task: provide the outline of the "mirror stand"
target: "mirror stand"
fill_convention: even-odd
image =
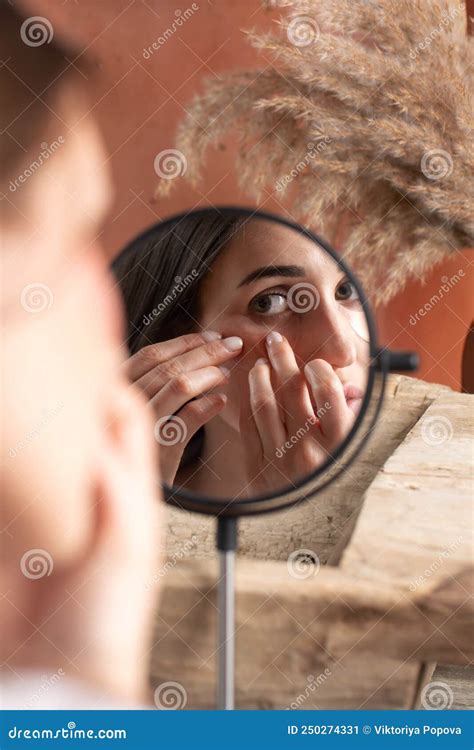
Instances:
[[[279,327],[283,318],[267,317],[266,323],[261,315],[277,315],[273,306],[276,299],[280,316],[283,306],[287,356],[305,361],[309,351],[320,352],[332,377],[340,381],[334,412],[324,434],[311,419],[295,435],[307,439],[313,461],[303,476],[252,498],[219,496],[219,482],[215,496],[203,495],[164,483],[165,502],[185,510],[217,517],[216,547],[219,559],[216,698],[218,710],[235,709],[235,563],[238,518],[287,508],[314,497],[354,461],[365,444],[381,410],[386,373],[392,370],[409,371],[417,368],[418,356],[411,352],[395,352],[377,345],[375,321],[363,288],[341,255],[308,229],[277,216],[252,208],[222,206],[185,212],[154,225],[126,246],[112,267],[122,291],[129,320],[128,341],[132,357],[145,347],[153,350],[150,366],[138,379],[155,379],[155,346],[158,363],[176,360],[179,372],[196,372],[204,363],[217,365],[240,352],[234,362],[240,369],[241,386],[257,363],[252,361],[255,346],[270,357],[263,360],[267,379],[261,389],[274,395],[270,375],[276,373],[274,344],[285,337],[269,340],[268,333]],[[175,450],[176,444],[192,437],[179,414],[187,408],[187,393],[176,401],[166,396],[170,382],[160,384],[160,405],[154,434],[164,451]],[[243,338],[238,337],[239,351],[202,339],[188,350],[176,332],[195,331],[197,321],[188,311],[198,304],[202,283],[207,283],[206,302],[199,324],[206,331],[208,321],[220,320],[220,328],[236,333],[247,331],[246,350],[242,356]],[[333,339],[334,324],[344,330],[344,347],[353,350],[350,369],[342,377],[333,358],[339,356],[340,342],[334,338],[336,349],[327,349]],[[250,396],[249,406],[257,433],[269,428],[266,422],[258,428],[247,383],[236,399],[238,389],[236,380],[230,393],[235,415],[239,414],[241,398]],[[255,286],[251,300],[251,284],[267,277],[292,279],[291,286],[280,293]],[[317,386],[301,379],[302,396],[318,404]],[[228,311],[231,300],[242,313],[247,323],[241,331]],[[306,348],[292,350],[291,340],[299,343],[304,322]],[[340,416],[345,437],[330,439]],[[329,459],[321,465],[316,443],[321,444]],[[288,437],[285,423],[279,418],[278,433]],[[376,372],[381,372],[381,387],[374,390]],[[334,300],[328,320],[325,298]],[[325,405],[317,415],[322,419],[333,404]],[[207,272],[214,262],[221,262],[214,275]],[[170,430],[156,436],[157,425]],[[199,397],[209,389],[196,386]],[[255,461],[264,460],[260,449]],[[295,278],[306,279],[293,284]],[[320,305],[323,292],[322,319]]]
[[[233,710],[235,683],[234,677],[235,657],[235,552],[237,545],[237,519],[233,517],[226,517],[220,516],[217,520],[217,546],[219,558],[218,605],[218,672],[217,695],[217,710]]]

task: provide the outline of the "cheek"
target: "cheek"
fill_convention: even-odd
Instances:
[[[266,336],[272,331],[279,331],[287,338],[294,352],[298,362],[304,363],[310,359],[313,351],[311,331],[303,329],[303,316],[292,316],[286,320],[271,318],[262,318],[260,322],[241,315],[235,315],[224,318],[215,328],[225,337],[239,335],[243,340],[244,344],[243,353],[229,364],[235,377],[246,382],[248,373],[258,358],[269,358],[266,346]]]
[[[364,341],[357,336],[355,341],[357,356],[357,361],[365,366],[367,366],[370,359],[370,345],[368,342]]]
[[[358,384],[361,388],[365,388],[367,385],[370,361],[370,349],[369,344],[359,339],[356,343],[357,358],[354,364],[354,369],[358,380]]]
[[[262,357],[267,357],[265,342],[266,335],[272,328],[263,324],[256,323],[245,316],[239,315],[236,315],[225,318],[220,325],[215,328],[225,337],[232,336],[240,336],[244,343],[242,354],[230,362],[229,364],[235,377],[239,378],[242,374],[246,375],[253,366],[256,360]]]

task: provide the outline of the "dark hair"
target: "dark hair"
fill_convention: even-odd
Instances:
[[[52,115],[50,105],[61,90],[71,84],[72,79],[82,84],[81,70],[90,71],[87,61],[79,60],[80,52],[61,40],[47,18],[24,15],[5,0],[0,0],[0,45],[5,63],[0,66],[0,134],[0,162],[2,166],[2,179],[8,178],[25,159],[25,155],[36,143],[40,144]]]
[[[118,281],[124,300],[127,324],[127,344],[132,355],[147,345],[176,337],[195,330],[198,324],[199,291],[203,278],[212,271],[212,264],[248,219],[235,211],[212,208],[188,213],[154,226],[134,240],[125,248],[112,265],[112,270]],[[181,468],[195,461],[202,452],[205,432],[201,427],[192,437],[186,447],[181,460]]]
[[[152,227],[128,245],[112,264],[112,269],[118,281],[124,301],[127,319],[127,341],[130,352],[134,353],[148,344],[160,342],[196,330],[198,323],[199,290],[203,278],[212,271],[213,262],[248,219],[236,213],[215,208],[191,212]]]

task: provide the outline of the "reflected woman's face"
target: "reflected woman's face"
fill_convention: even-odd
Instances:
[[[229,384],[218,390],[227,394],[228,402],[221,418],[238,430],[241,395],[248,392],[248,373],[258,358],[267,357],[265,338],[270,331],[277,331],[286,337],[294,352],[300,369],[312,359],[322,359],[329,363],[345,387],[348,403],[356,409],[361,404],[356,392],[364,393],[367,379],[369,350],[365,320],[355,288],[335,261],[313,242],[294,230],[277,223],[259,219],[249,223],[240,230],[213,264],[202,284],[199,297],[199,324],[204,329],[216,330],[224,336],[240,336],[244,343],[242,354],[230,364],[231,374]]]

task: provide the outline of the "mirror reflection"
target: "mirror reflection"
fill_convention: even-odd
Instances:
[[[353,427],[361,408],[367,383],[369,363],[369,340],[367,319],[351,274],[322,245],[296,227],[269,217],[231,209],[209,209],[180,216],[156,226],[132,242],[114,262],[113,269],[124,297],[128,326],[129,374],[150,400],[156,417],[155,436],[158,441],[162,476],[168,485],[213,497],[240,499],[293,488],[330,461]]]

